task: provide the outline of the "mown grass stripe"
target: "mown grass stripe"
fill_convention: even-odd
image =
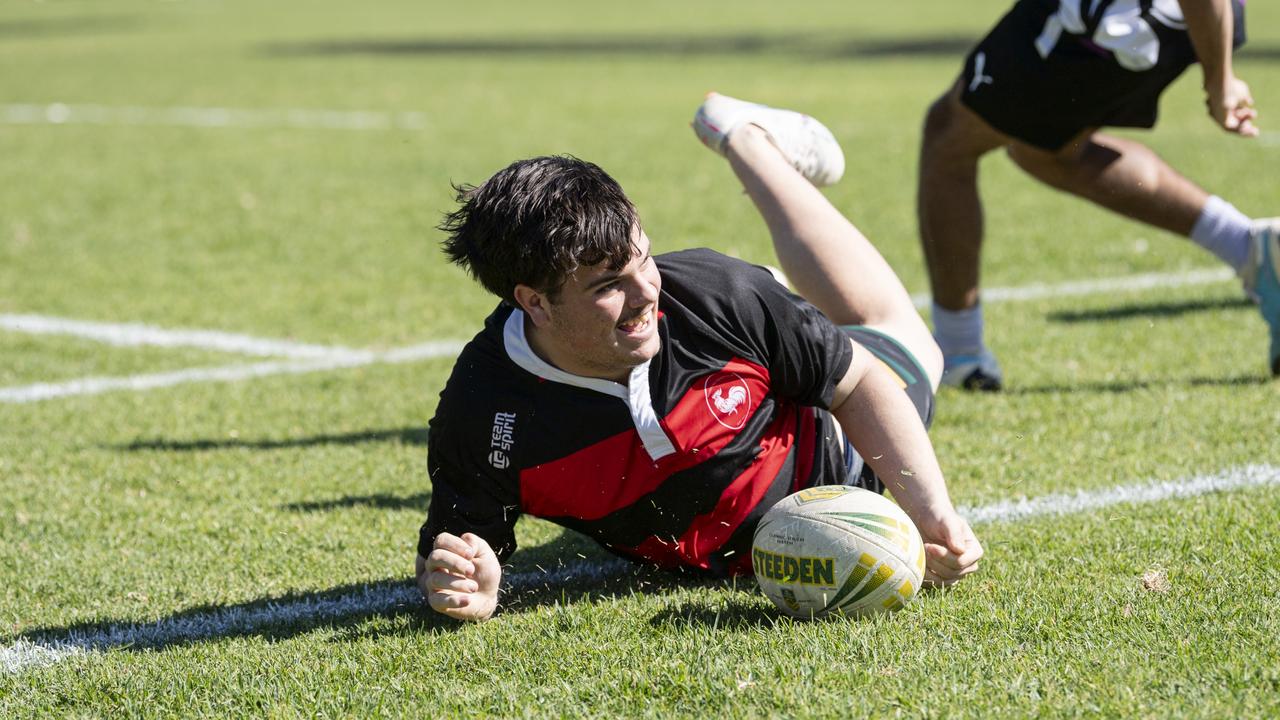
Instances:
[[[121,390],[141,391],[195,382],[228,382],[281,374],[293,374],[353,367],[379,362],[406,362],[458,353],[463,345],[462,341],[440,341],[381,353],[337,347],[314,346],[204,330],[165,330],[146,326],[99,324],[29,315],[2,315],[0,319],[0,328],[31,332],[34,327],[65,328],[68,334],[120,344],[168,344],[244,353],[291,357],[315,361],[299,363],[266,363],[205,368],[192,368],[172,372],[122,377],[84,378],[58,383],[42,383],[0,389],[0,402],[20,403]],[[1231,279],[1235,276],[1227,268],[1172,274],[1152,274],[1058,284],[989,289],[983,292],[984,302],[1011,301],[1212,283]],[[914,295],[913,300],[920,309],[929,306],[929,295]],[[450,348],[446,351],[422,350],[428,348]]]
[[[0,670],[13,674],[58,662],[74,655],[133,646],[161,648],[169,645],[251,633],[257,630],[306,622],[319,623],[390,611],[407,604],[421,602],[417,589],[407,582],[369,586],[360,591],[339,596],[307,597],[252,606],[227,608],[148,623],[118,625],[59,635],[32,633],[21,637],[0,651]],[[1253,487],[1280,485],[1280,466],[1252,465],[1223,471],[1215,475],[1201,475],[1179,480],[1146,483],[1035,498],[959,509],[973,524],[1018,521],[1040,516],[1080,513],[1121,504],[1141,504]],[[579,563],[545,573],[524,573],[509,575],[505,586],[512,591],[577,580],[599,580],[627,572],[633,565],[620,559],[601,563]]]
[[[192,368],[169,372],[121,377],[90,377],[55,383],[41,383],[0,389],[0,403],[26,403],[80,395],[90,395],[122,390],[141,391],[199,382],[230,382],[281,374],[299,374],[357,367],[379,363],[395,364],[456,355],[465,344],[461,341],[439,341],[386,351],[350,351],[313,359],[270,361],[261,363]]]
[[[1217,283],[1233,280],[1236,276],[1230,268],[1213,268],[1174,273],[1153,273],[1050,284],[1035,283],[1025,286],[984,288],[980,294],[984,304],[1101,294],[1113,292],[1134,291],[1161,288],[1174,288]],[[926,292],[911,296],[916,308],[925,309],[930,306],[931,296]]]
[[[106,323],[28,314],[0,314],[0,329],[31,334],[65,335],[120,346],[184,347],[265,357],[319,358],[356,352],[349,348],[301,343],[285,340],[261,338],[241,334],[199,329],[169,329],[136,323]]]
[[[0,106],[0,122],[13,125],[57,125],[162,126],[210,128],[282,128],[360,131],[396,130],[423,130],[430,126],[428,115],[420,112],[399,112],[292,108],[278,109],[243,109],[212,107],[154,107],[51,103],[47,104],[9,104]]]

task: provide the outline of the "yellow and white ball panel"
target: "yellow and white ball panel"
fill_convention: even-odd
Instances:
[[[835,486],[808,489],[784,498],[764,516],[756,532],[753,553],[753,565],[759,586],[782,611],[798,617],[817,617],[834,612],[855,615],[900,608],[917,593],[923,574],[923,545],[913,525],[899,507],[878,494],[855,488]]]

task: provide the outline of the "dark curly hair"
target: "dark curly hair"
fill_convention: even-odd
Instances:
[[[625,266],[638,251],[632,234],[639,225],[638,214],[618,183],[596,165],[570,156],[543,156],[515,162],[478,186],[454,185],[460,207],[445,216],[438,228],[448,234],[441,247],[452,262],[464,268],[488,290],[513,305],[515,285],[522,284],[546,294],[554,302],[568,275],[578,268],[604,263],[615,272]]]

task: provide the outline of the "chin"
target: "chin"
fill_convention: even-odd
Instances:
[[[661,347],[661,341],[659,335],[655,332],[652,337],[645,340],[636,350],[633,354],[637,358],[637,364],[645,362],[656,356]]]

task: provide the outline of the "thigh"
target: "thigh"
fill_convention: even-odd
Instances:
[[[930,375],[925,366],[908,345],[891,333],[879,328],[856,325],[841,326],[847,336],[870,352],[879,362],[883,364],[898,381],[903,390],[911,400],[926,428],[931,425],[934,413],[935,402],[934,387],[930,379]]]
[[[930,426],[933,418],[935,405],[934,386],[924,368],[909,349],[890,334],[868,326],[842,326],[846,334],[869,351],[896,378],[913,404],[926,428]],[[879,493],[885,493],[885,485],[845,437],[843,441],[845,468],[845,484],[859,487]]]

